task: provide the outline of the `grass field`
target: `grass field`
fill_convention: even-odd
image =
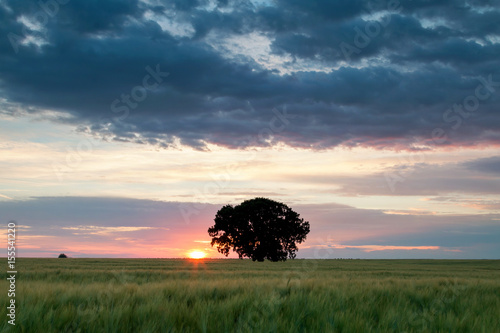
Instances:
[[[306,332],[500,332],[500,261],[389,260],[293,260],[277,263],[266,262],[260,263],[246,260],[80,259],[37,259],[19,258],[17,264],[16,301],[16,327],[7,324],[6,313],[8,284],[5,278],[1,282],[2,319],[0,332]]]

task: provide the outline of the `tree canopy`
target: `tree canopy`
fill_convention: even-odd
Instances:
[[[228,256],[231,249],[237,253],[240,258],[248,257],[255,261],[263,261],[267,259],[273,261],[284,261],[288,258],[292,259],[296,257],[297,245],[303,242],[310,230],[309,222],[305,221],[294,211],[284,204],[265,198],[254,198],[235,206],[229,205],[223,206],[217,213],[214,220],[215,224],[207,230],[212,239],[211,246],[217,245],[218,252]]]

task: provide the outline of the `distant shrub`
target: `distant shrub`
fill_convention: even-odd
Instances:
[[[60,258],[68,258],[67,255],[66,255],[63,253],[62,253],[57,257]]]

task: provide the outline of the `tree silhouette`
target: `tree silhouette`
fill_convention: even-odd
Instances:
[[[62,253],[57,257],[60,258],[68,258],[66,257],[68,256],[63,253]]]
[[[234,207],[230,205],[223,206],[217,213],[214,220],[215,224],[207,230],[212,239],[211,246],[217,245],[218,252],[228,256],[231,249],[237,253],[240,259],[244,257],[250,258],[254,261],[263,261],[267,259],[273,261],[284,261],[288,258],[292,259],[296,257],[297,245],[303,242],[310,230],[309,222],[305,221],[295,212],[284,204],[265,198],[256,198],[244,202]]]

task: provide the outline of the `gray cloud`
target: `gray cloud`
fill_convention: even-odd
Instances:
[[[495,174],[500,174],[500,156],[494,156],[494,157],[478,159],[474,160],[464,163],[464,166],[469,170],[481,172]],[[500,191],[500,186],[499,189]]]

